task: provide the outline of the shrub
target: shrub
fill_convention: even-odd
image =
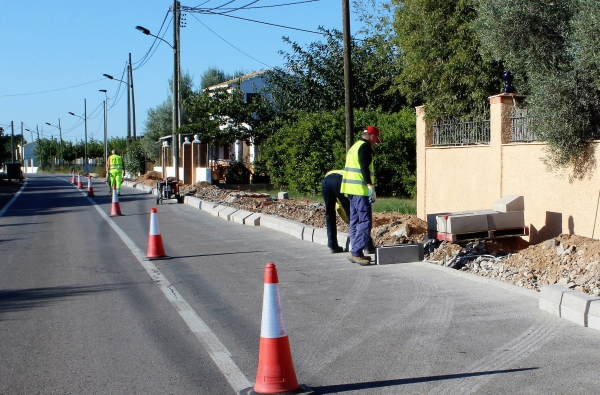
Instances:
[[[341,109],[333,112],[300,113],[296,121],[291,121],[285,124],[262,145],[261,150],[272,183],[279,187],[285,187],[305,194],[320,191],[321,180],[328,171],[335,169],[343,169],[345,164],[345,112]],[[416,146],[415,137],[415,117],[412,109],[405,109],[397,113],[387,114],[379,110],[355,110],[356,140],[367,125],[376,125],[380,130],[384,143],[374,148],[376,182],[378,192],[383,196],[414,197],[415,193]]]

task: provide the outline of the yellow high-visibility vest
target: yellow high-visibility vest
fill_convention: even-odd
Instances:
[[[109,170],[111,173],[115,173],[122,172],[123,170],[123,160],[121,156],[113,154],[109,158],[109,166],[110,164]]]
[[[363,140],[359,140],[351,147],[347,154],[345,167],[341,187],[341,192],[348,195],[369,196],[369,191],[367,185],[367,181],[364,180],[361,172],[358,154],[360,147],[364,144],[369,144]],[[373,160],[369,165],[370,177],[371,179],[369,183],[374,184],[375,177],[374,176],[374,171]]]

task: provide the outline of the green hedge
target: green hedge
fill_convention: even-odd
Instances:
[[[284,187],[306,194],[320,192],[321,180],[330,169],[343,169],[345,162],[345,116],[344,109],[333,112],[301,113],[296,121],[285,124],[261,146],[261,156],[265,161],[272,183],[279,187]],[[380,130],[384,144],[374,147],[377,192],[382,196],[414,197],[416,192],[415,181],[416,158],[415,121],[414,111],[407,108],[397,113],[387,114],[377,110],[355,110],[355,139],[359,137],[366,126],[375,124]]]

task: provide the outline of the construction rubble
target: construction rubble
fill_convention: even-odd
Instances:
[[[572,235],[562,235],[539,244],[530,246],[521,236],[490,240],[476,240],[459,243],[438,240],[428,237],[428,224],[414,215],[376,211],[373,215],[372,239],[377,247],[397,244],[424,243],[425,261],[534,290],[539,291],[543,284],[558,284],[581,292],[600,296],[600,240]],[[179,187],[182,194],[248,211],[271,214],[316,227],[326,228],[325,217],[325,208],[322,204],[290,199],[279,200],[274,196],[249,192],[223,189],[205,182]],[[145,175],[133,181],[151,185],[156,185],[155,175]],[[348,233],[348,226],[338,217],[337,223],[338,231]]]

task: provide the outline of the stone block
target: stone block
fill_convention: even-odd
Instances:
[[[222,210],[218,212],[218,217],[228,220],[228,221],[231,220],[231,215],[238,211],[238,209],[231,207],[227,207],[227,208]]]
[[[200,209],[202,201],[201,199],[191,196],[185,196],[185,201],[184,201],[186,204],[198,209]]]
[[[587,326],[587,315],[590,302],[599,298],[579,292],[573,291],[571,292],[564,292],[561,303],[561,317],[582,326]]]
[[[493,211],[502,212],[520,211],[524,211],[524,200],[523,196],[513,195],[507,195],[494,202],[492,206]]]
[[[488,224],[487,213],[483,212],[480,213],[472,211],[458,214],[449,215],[447,222],[445,221],[443,216],[437,216],[437,231],[440,232],[455,234],[459,234],[476,232],[487,231],[488,229]]]
[[[315,228],[313,232],[313,237],[312,241],[315,243],[322,245],[327,246],[328,243],[327,230],[326,228]],[[340,243],[340,246],[343,246],[339,240],[338,239],[338,243]]]
[[[228,208],[230,207],[223,205],[216,205],[218,206],[214,207],[213,208],[210,212],[211,214],[215,216],[219,216],[219,212]]]
[[[203,201],[201,206],[201,210],[211,213],[212,213],[214,207],[215,207],[219,204],[212,202]]]
[[[233,213],[230,219],[232,221],[235,223],[244,224],[244,220],[253,214],[254,213],[244,210],[238,210],[237,212]]]
[[[539,308],[542,310],[554,315],[559,316],[561,315],[561,303],[564,292],[575,292],[567,288],[554,284],[541,286],[539,300]]]
[[[459,214],[462,212],[448,212],[446,213],[437,213],[427,214],[427,218],[428,230],[437,231],[438,231],[438,217],[441,217],[442,224],[444,221],[444,216],[447,215],[455,214]],[[442,231],[443,233],[443,229],[442,227]]]
[[[422,243],[418,243],[414,244],[401,244],[388,246],[378,247],[376,251],[376,261],[377,265],[414,262],[422,261],[424,258],[424,247]]]
[[[491,214],[487,214],[488,226],[489,230],[503,229],[514,228],[520,228],[525,227],[524,211],[510,211],[508,212],[496,212]]]
[[[288,192],[278,192],[278,196],[276,197],[280,200],[287,199],[289,199],[289,197]]]
[[[587,327],[598,330],[600,330],[600,300],[594,300],[590,302],[587,315]]]
[[[337,232],[338,245],[342,247],[347,251],[350,251],[351,244],[349,234],[341,232]]]
[[[289,234],[299,239],[303,239],[304,225],[300,223],[283,218],[275,216],[269,215],[265,215],[261,220],[261,226],[262,226]]]
[[[249,216],[245,218],[244,219],[244,225],[255,226],[260,226],[261,224],[261,219],[264,214],[258,213],[254,213]]]

